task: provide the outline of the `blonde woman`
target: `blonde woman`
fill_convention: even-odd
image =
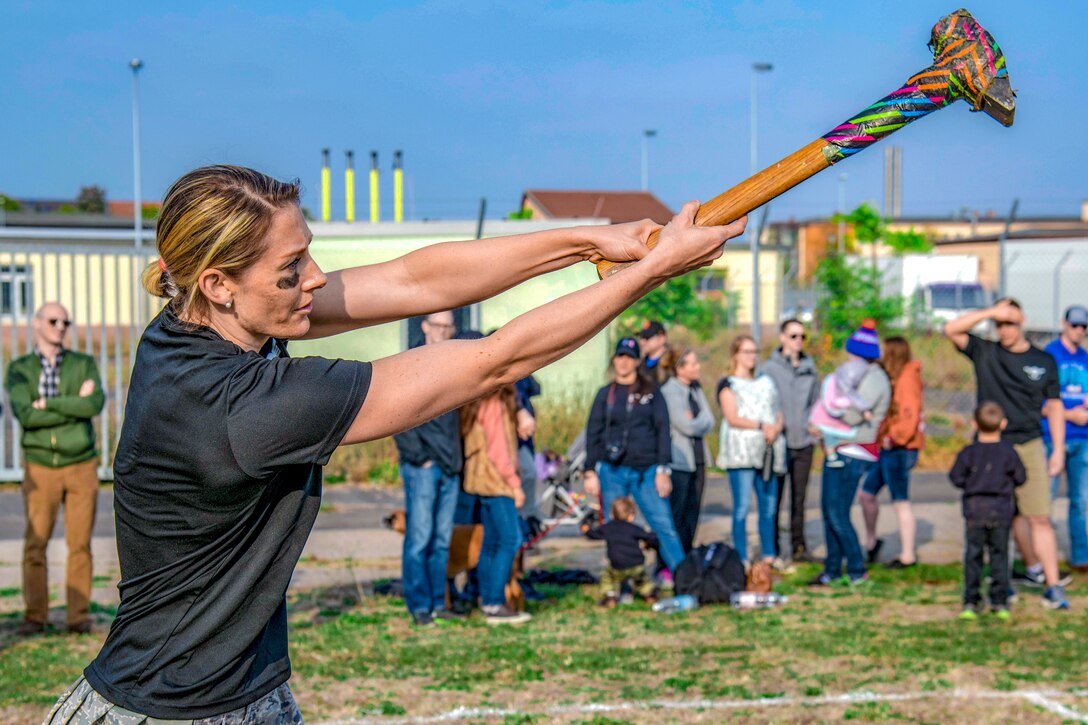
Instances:
[[[557,230],[512,237],[435,245],[388,262],[324,274],[308,252],[312,236],[299,206],[299,187],[242,167],[212,166],[186,173],[166,194],[155,234],[160,259],[145,272],[145,287],[170,301],[143,333],[137,351],[115,463],[115,514],[121,577],[118,613],[101,651],[56,706],[46,722],[94,720],[107,710],[116,721],[144,718],[197,720],[254,717],[266,722],[302,722],[287,683],[290,673],[285,591],[321,504],[321,468],[337,446],[381,438],[417,425],[513,382],[578,347],[635,301],[668,278],[706,264],[721,254],[723,242],[743,231],[744,221],[723,227],[695,227],[696,203],[687,204],[648,252],[644,243],[656,226],[651,222]],[[534,276],[583,260],[640,260],[617,275],[520,316],[486,339],[431,344],[372,362],[287,357],[285,340],[320,337],[389,321],[463,306],[496,294]]]
[[[730,343],[727,374],[719,381],[717,393],[723,416],[720,432],[720,445],[717,463],[719,467],[727,469],[733,498],[733,545],[743,561],[748,562],[746,522],[753,491],[756,496],[762,559],[770,563],[777,559],[777,537],[776,524],[778,475],[785,472],[785,439],[783,435],[783,418],[774,381],[764,375],[757,375],[758,349],[751,335],[740,335]],[[772,457],[771,471],[765,470],[765,460],[769,450]]]

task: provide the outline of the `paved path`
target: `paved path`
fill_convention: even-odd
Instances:
[[[322,509],[294,576],[292,586],[308,588],[319,586],[368,586],[373,579],[398,576],[402,537],[382,527],[381,520],[389,511],[404,506],[400,487],[339,484],[326,486]],[[956,562],[962,556],[962,523],[957,496],[943,473],[917,472],[912,479],[912,494],[918,525],[919,558],[928,562]],[[24,520],[21,493],[16,485],[0,485],[0,589],[10,596],[0,597],[0,610],[22,606],[21,598],[10,594],[21,585],[21,557]],[[102,487],[92,546],[96,576],[94,599],[103,604],[116,603],[117,560],[113,521],[112,488]],[[600,546],[581,537],[570,527],[560,528],[539,544],[539,552],[528,558],[527,568],[554,564],[599,569],[604,555]],[[697,541],[731,539],[731,499],[725,478],[718,476],[709,479]],[[65,551],[62,520],[58,524],[48,549],[51,588],[57,596],[62,595]],[[805,533],[817,556],[823,553],[822,526],[819,519],[818,474],[810,487]],[[886,539],[882,557],[890,559],[900,552],[895,517],[890,507],[884,507],[879,521],[877,534]],[[1061,497],[1055,505],[1054,517],[1062,550],[1067,550],[1066,512],[1067,500]],[[757,550],[755,512],[748,523],[751,551]],[[862,524],[860,510],[856,505],[852,516],[860,532]]]

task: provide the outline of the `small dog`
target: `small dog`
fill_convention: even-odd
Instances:
[[[454,525],[452,532],[447,569],[446,607],[452,607],[451,594],[448,583],[459,574],[468,572],[478,566],[483,540],[483,526],[480,524]],[[510,572],[510,577],[505,587],[507,606],[515,611],[524,611],[525,605],[524,593],[519,581],[523,573],[523,551],[519,549]],[[386,527],[404,535],[406,528],[406,512],[402,509],[396,509],[382,520]]]

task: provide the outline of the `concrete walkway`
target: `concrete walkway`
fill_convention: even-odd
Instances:
[[[356,586],[367,588],[374,579],[399,576],[402,537],[382,527],[381,520],[389,511],[404,506],[400,487],[338,484],[326,486],[322,509],[291,583],[293,587]],[[918,559],[932,563],[952,563],[961,559],[963,530],[958,496],[943,473],[917,472],[912,479],[912,498],[918,523]],[[24,520],[21,492],[16,485],[0,485],[0,612],[21,608],[21,561]],[[119,572],[114,535],[112,488],[102,487],[92,546],[95,572],[94,600],[105,605],[116,604]],[[573,566],[597,570],[603,562],[603,547],[580,536],[572,527],[561,527],[546,538],[526,561],[526,568],[554,565]],[[697,542],[731,539],[731,497],[726,479],[715,475],[708,482]],[[51,589],[55,597],[63,597],[65,551],[62,519],[58,523],[48,550]],[[819,517],[819,474],[811,483],[805,534],[817,557],[824,552],[822,526]],[[881,559],[892,559],[900,552],[895,515],[889,506],[882,507],[877,534],[886,540]],[[1066,517],[1068,501],[1062,497],[1055,503],[1054,518],[1062,552],[1069,550]],[[748,525],[750,551],[758,550],[756,515],[751,514]],[[861,509],[855,505],[853,512],[855,526],[862,531]],[[783,517],[782,526],[788,525],[788,515]]]

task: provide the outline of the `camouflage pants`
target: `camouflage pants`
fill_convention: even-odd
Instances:
[[[111,703],[93,689],[82,676],[60,697],[42,725],[302,725],[303,719],[286,682],[260,699],[243,708],[219,715],[193,720],[166,720],[139,714],[120,707]]]

